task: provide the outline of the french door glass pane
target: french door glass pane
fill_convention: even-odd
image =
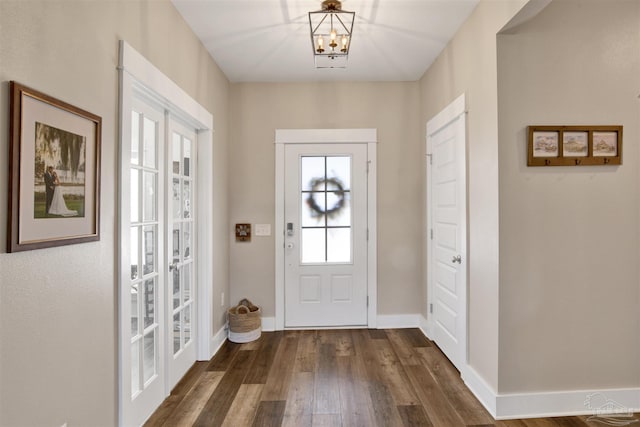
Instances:
[[[180,260],[180,246],[181,248],[180,242],[181,238],[180,227],[180,223],[174,223],[172,233],[172,263],[178,263]]]
[[[131,299],[131,337],[134,337],[138,335],[139,310],[138,306],[139,292],[139,283],[137,284],[131,285],[130,289]]]
[[[145,226],[143,229],[143,274],[147,275],[151,273],[156,272],[156,226],[155,225],[151,226]]]
[[[184,176],[185,176],[189,177],[191,172],[190,170],[191,162],[191,142],[190,140],[185,138],[184,141],[184,149],[183,172]]]
[[[183,320],[184,318],[183,331],[183,337],[184,341],[183,342],[185,347],[191,340],[191,318],[192,304],[188,304],[184,309],[184,313]]]
[[[180,312],[174,314],[173,319],[173,344],[174,354],[175,354],[180,351],[181,346],[180,331],[181,327],[180,326]]]
[[[131,349],[131,386],[132,396],[141,390],[140,377],[140,343],[143,339],[139,339],[132,344]]]
[[[148,333],[144,335],[143,358],[143,378],[144,384],[150,379],[156,374],[156,336],[157,328],[155,328]]]
[[[194,264],[191,263],[184,266],[183,271],[183,303],[186,304],[191,298],[191,269]]]
[[[155,277],[154,279],[146,280],[144,283],[144,299],[143,303],[144,317],[144,327],[147,328],[155,323],[155,313],[156,291],[156,282]]]
[[[130,202],[131,204],[130,209],[131,213],[130,218],[131,222],[139,222],[140,220],[139,192],[139,181],[140,171],[136,169],[131,169],[130,196]]]
[[[136,280],[139,276],[140,272],[138,263],[139,251],[139,227],[133,226],[130,230],[130,241],[131,249],[130,253],[131,265],[131,279]]]
[[[184,183],[183,202],[184,218],[190,218],[191,216],[191,188],[190,181],[185,180]]]
[[[181,144],[181,136],[175,132],[172,137],[172,171],[175,175],[180,173]]]
[[[174,268],[173,273],[173,287],[172,296],[173,304],[172,306],[175,311],[180,305],[180,299],[181,301],[180,294],[180,268]]]
[[[173,205],[172,211],[174,219],[178,219],[182,217],[181,212],[182,210],[180,200],[181,200],[180,179],[175,177],[172,180],[172,207]]]
[[[144,119],[144,138],[143,136],[144,144],[143,163],[145,167],[156,168],[156,146],[157,142],[156,127],[156,122],[146,117]]]
[[[185,260],[188,259],[192,258],[191,241],[191,229],[192,223],[190,222],[185,222],[184,224],[183,222],[184,246],[184,253],[183,255]]]
[[[132,119],[131,126],[132,124],[131,135],[131,164],[136,165],[140,165],[140,157],[139,153],[140,147],[139,136],[139,132],[140,114],[132,110]]]
[[[157,216],[157,208],[156,204],[157,198],[157,190],[156,192],[157,185],[156,180],[157,172],[144,172],[143,175],[144,195],[143,210],[143,221],[152,221],[156,220]]]

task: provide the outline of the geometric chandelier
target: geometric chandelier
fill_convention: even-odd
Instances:
[[[314,12],[309,12],[309,18],[311,34],[311,40],[316,68],[346,68],[352,33],[355,16],[355,12],[343,11],[340,0],[326,0],[322,2],[322,9]]]

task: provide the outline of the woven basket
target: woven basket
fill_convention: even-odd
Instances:
[[[245,343],[253,341],[257,339],[261,336],[261,308],[254,306],[256,311],[250,311],[249,307],[242,305],[241,305],[228,309],[229,333],[229,340],[236,343]]]

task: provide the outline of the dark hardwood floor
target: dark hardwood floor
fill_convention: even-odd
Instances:
[[[436,346],[417,329],[379,330],[351,330],[289,331],[263,333],[259,340],[245,344],[225,343],[210,362],[197,362],[148,421],[145,426],[284,426],[301,427],[310,426],[432,426],[439,427],[476,426],[523,427],[596,426],[585,417],[568,417],[503,421],[495,421],[463,384],[457,371]]]

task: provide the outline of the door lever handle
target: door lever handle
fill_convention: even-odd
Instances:
[[[452,263],[457,263],[461,264],[461,255],[456,255],[458,256],[453,256],[452,261]]]

